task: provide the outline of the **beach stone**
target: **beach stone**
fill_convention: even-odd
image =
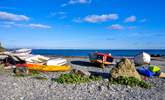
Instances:
[[[77,74],[83,76],[90,76],[91,74],[91,73],[84,69],[73,69],[71,72],[75,74]]]
[[[105,91],[106,89],[106,87],[104,86],[98,86],[98,90],[101,91]]]
[[[121,59],[122,60],[118,63],[117,63],[116,67],[112,68],[111,72],[110,70],[111,76],[112,78],[116,78],[120,76],[129,77],[134,77],[140,80],[141,80],[141,78],[137,71],[136,70],[134,63],[132,63],[129,59],[125,58]]]

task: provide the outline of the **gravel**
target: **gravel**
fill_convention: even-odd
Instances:
[[[59,84],[50,80],[37,80],[30,76],[26,77],[13,77],[11,73],[9,74],[2,74],[0,77],[0,100],[85,100],[113,100],[145,100],[164,100],[165,96],[165,79],[160,79],[155,77],[153,78],[147,78],[149,79],[145,80],[153,85],[151,89],[145,89],[138,87],[133,87],[122,85],[116,85],[108,83],[107,77],[108,79],[109,72],[112,67],[113,66],[108,66],[108,67],[104,69],[96,67],[88,63],[88,59],[80,58],[68,58],[69,64],[70,64],[75,68],[84,68],[88,70],[93,74],[98,75],[104,76],[104,80],[100,81],[86,83],[78,84]],[[62,72],[56,72],[52,73],[45,73],[48,77],[53,78],[57,78]]]

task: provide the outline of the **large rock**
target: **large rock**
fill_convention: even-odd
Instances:
[[[77,74],[83,76],[90,76],[92,74],[86,70],[82,69],[73,69],[71,72],[75,74]]]
[[[109,72],[111,72],[111,76],[112,78],[116,78],[120,76],[129,77],[134,77],[140,80],[141,80],[141,78],[137,71],[136,70],[134,63],[132,63],[129,59],[125,58],[124,58],[118,63],[117,63],[116,67],[112,68],[113,69]]]

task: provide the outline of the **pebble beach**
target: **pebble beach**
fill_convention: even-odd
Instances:
[[[68,61],[69,65],[70,65],[74,68],[82,68],[87,69],[90,73],[95,75],[99,75],[103,77],[103,81],[95,81],[87,83],[75,84],[60,84],[56,82],[49,80],[39,80],[34,78],[30,76],[24,77],[14,77],[10,71],[4,72],[1,69],[0,76],[0,100],[145,100],[164,100],[165,96],[165,79],[163,79],[156,77],[150,78],[146,78],[145,81],[153,85],[150,89],[145,89],[138,87],[133,87],[122,85],[115,84],[115,85],[108,82],[109,71],[114,66],[109,66],[104,69],[97,67],[94,66],[90,63],[89,62],[88,58],[83,58],[75,57],[73,58],[66,58]],[[154,58],[151,62],[152,65],[158,65],[161,67],[161,71],[165,72],[165,60],[161,59],[156,59]],[[48,72],[50,73],[45,73],[48,77],[53,78],[58,78],[60,74],[65,73],[63,72]],[[116,61],[118,60],[117,58]]]

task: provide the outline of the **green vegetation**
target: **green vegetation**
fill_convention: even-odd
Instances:
[[[30,76],[37,77],[41,74],[37,71],[30,71],[30,74],[28,74],[25,72],[20,72],[22,73],[18,72],[16,72],[18,73],[13,75],[16,77],[23,77]]]
[[[128,85],[132,87],[134,86],[138,86],[142,88],[147,88],[145,89],[151,88],[151,85],[143,81],[138,80],[137,78],[131,77],[121,77],[123,76],[116,78],[111,78],[110,81],[111,83],[116,84]]]
[[[48,80],[48,78],[41,76],[36,76],[33,78],[40,80]]]
[[[41,74],[37,71],[33,70],[31,72],[30,70],[31,76],[39,76]]]
[[[88,77],[86,76],[87,77],[75,74],[61,74],[61,76],[57,79],[52,80],[55,81],[59,83],[68,83],[66,84],[73,83],[84,83],[93,81],[97,81],[102,80],[102,77],[98,76],[99,77],[93,76]]]
[[[33,76],[33,78],[41,80],[47,80],[49,79],[45,77],[43,76],[42,76],[40,72],[33,70],[35,71],[31,71],[31,76]]]
[[[30,74],[21,73],[13,75],[15,76],[13,77],[24,77],[31,76],[36,79],[43,80],[49,80],[47,78],[42,76],[40,72],[33,70],[32,71],[31,69]]]

